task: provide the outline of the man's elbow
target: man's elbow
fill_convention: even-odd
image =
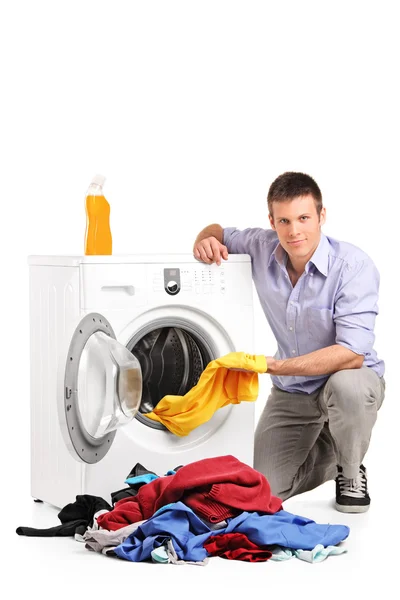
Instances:
[[[349,368],[355,369],[359,369],[363,366],[364,360],[364,355],[357,354],[353,353],[353,355],[351,359],[351,365],[353,365]]]

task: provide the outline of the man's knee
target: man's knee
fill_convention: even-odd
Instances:
[[[359,378],[359,369],[346,369],[344,370],[338,371],[330,376],[327,382],[326,386],[330,388],[332,392],[340,393],[344,392],[346,395],[353,392]]]
[[[324,390],[324,394],[328,406],[334,405],[339,408],[343,408],[347,411],[357,410],[363,408],[365,401],[365,394],[362,386],[360,369],[347,369],[335,373],[329,377]]]

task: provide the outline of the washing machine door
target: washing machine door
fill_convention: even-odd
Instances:
[[[83,318],[77,327],[71,340],[66,362],[64,386],[64,404],[66,424],[70,440],[75,451],[81,460],[88,463],[95,463],[101,460],[110,449],[118,428],[131,421],[135,416],[140,406],[142,394],[142,373],[139,361],[128,349],[117,341],[111,325],[105,317],[98,313],[91,313]]]

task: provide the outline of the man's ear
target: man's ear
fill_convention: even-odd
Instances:
[[[326,211],[325,207],[322,207],[320,215],[320,226],[324,225],[326,221]]]
[[[275,232],[276,230],[274,224],[273,216],[270,214],[268,214],[271,227]]]

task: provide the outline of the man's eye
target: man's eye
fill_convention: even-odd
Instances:
[[[308,220],[309,217],[307,216],[302,216],[301,219],[304,220]]]

